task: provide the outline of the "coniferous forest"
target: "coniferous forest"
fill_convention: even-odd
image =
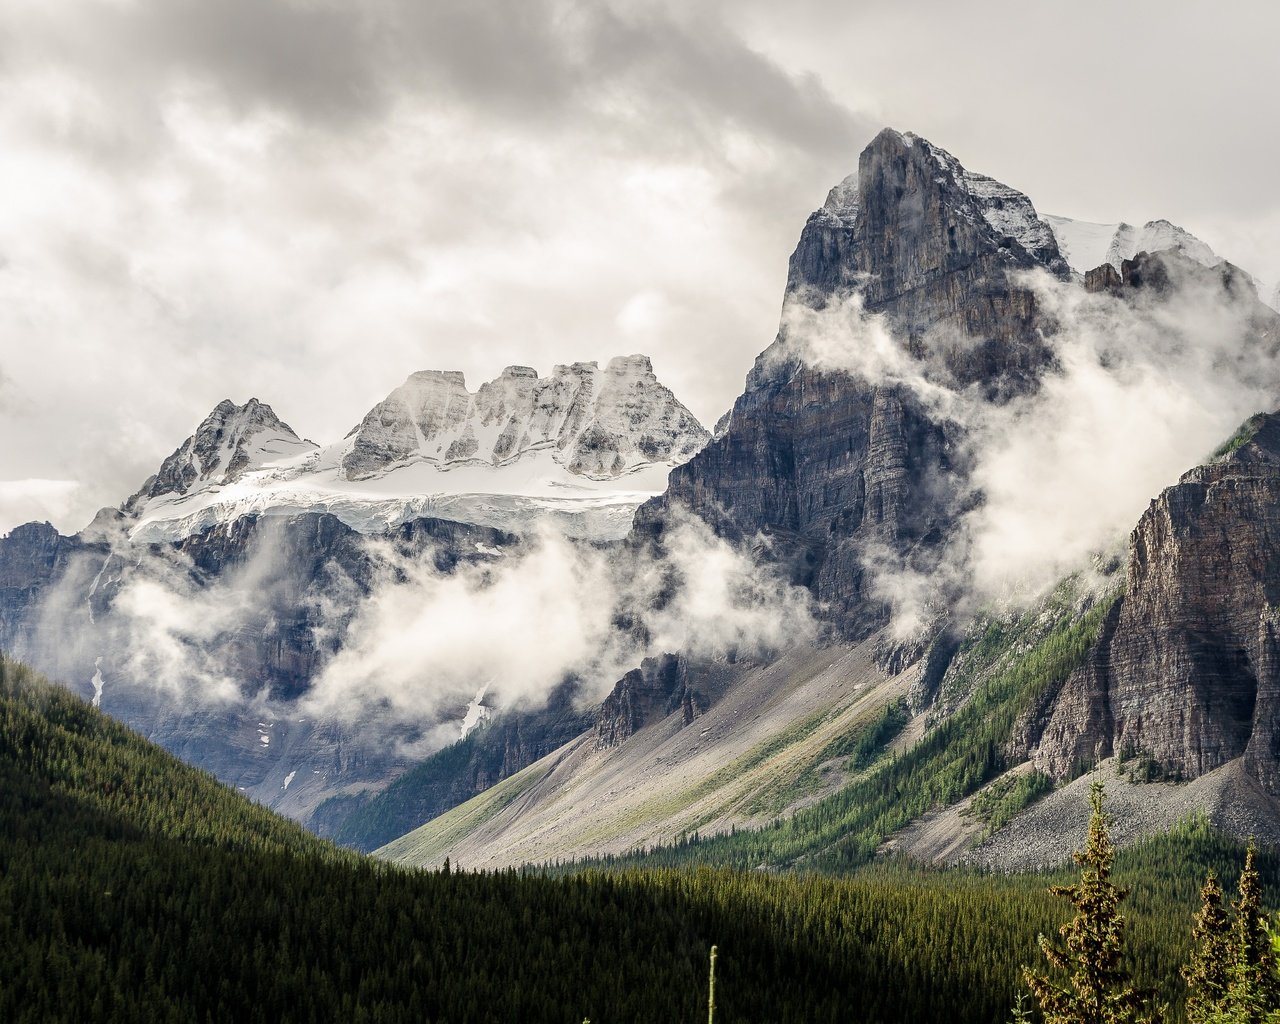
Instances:
[[[0,1019],[7,1021],[693,1021],[706,1013],[707,951],[717,944],[717,1021],[1002,1021],[1021,987],[1023,965],[1038,965],[1037,936],[1061,925],[1064,910],[1045,887],[1071,875],[1003,877],[877,863],[847,877],[699,869],[610,869],[535,874],[408,871],[365,859],[322,842],[175,759],[15,662],[0,662]],[[1114,875],[1129,884],[1124,969],[1169,1005],[1169,1020],[1181,1019],[1185,988],[1178,969],[1189,958],[1198,881],[1208,869],[1234,880],[1244,851],[1190,823],[1177,833],[1119,855]],[[1260,878],[1273,885],[1277,861],[1259,854]]]

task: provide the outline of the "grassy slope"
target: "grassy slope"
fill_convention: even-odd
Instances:
[[[767,823],[793,806],[819,798],[867,767],[872,753],[884,748],[904,722],[884,722],[887,705],[899,706],[913,675],[885,679],[864,649],[835,649],[808,653],[751,673],[689,729],[665,721],[641,732],[619,748],[597,752],[589,741],[574,743],[380,849],[378,855],[404,864],[432,866],[450,856],[468,866],[531,862],[584,855],[708,829],[747,828]],[[874,731],[867,750],[861,744]]]
[[[710,777],[700,789],[662,794],[669,805],[646,807],[653,817],[705,797],[711,782],[733,790],[763,780],[749,798],[760,808],[761,794],[803,795],[804,787],[833,756],[844,756],[846,769],[854,770],[847,785],[761,828],[697,835],[697,819],[682,838],[611,862],[642,866],[804,867],[845,872],[869,861],[888,836],[930,810],[955,804],[1014,766],[1005,752],[1017,721],[1046,691],[1058,685],[1085,659],[1117,594],[1096,602],[1079,598],[1067,584],[1036,610],[970,631],[942,682],[938,700],[948,711],[910,748],[892,757],[851,758],[872,725],[886,715],[886,704],[858,706],[857,713],[830,717],[815,729],[802,719]],[[382,849],[379,854],[404,863],[433,863],[455,850],[474,851],[481,827],[491,827],[514,797],[533,786],[546,767],[539,764]],[[1047,789],[1042,785],[1013,786],[990,811],[993,820],[1005,821]]]

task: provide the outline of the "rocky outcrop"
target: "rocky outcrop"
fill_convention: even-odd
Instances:
[[[960,508],[964,474],[957,427],[936,418],[906,388],[805,361],[803,339],[790,336],[785,322],[777,342],[758,359],[732,412],[704,451],[671,473],[667,494],[641,507],[635,522],[639,535],[659,535],[674,507],[687,507],[727,537],[764,539],[763,547],[789,570],[792,580],[810,587],[841,630],[854,638],[867,635],[887,621],[887,607],[870,588],[866,566],[871,558],[901,559],[926,572]],[[951,155],[916,137],[885,130],[861,154],[858,174],[833,189],[824,206],[810,217],[790,261],[786,302],[820,310],[857,291],[868,314],[883,315],[896,340],[941,382],[954,387],[975,386],[993,402],[1032,389],[1050,358],[1032,293],[1016,278],[1016,272],[1038,268],[1066,275],[1052,235],[1020,192],[964,169]]]
[[[689,724],[707,709],[706,698],[690,685],[688,665],[684,657],[666,654],[659,657],[644,659],[640,667],[627,672],[597,709],[594,728],[596,749],[616,747],[645,725],[680,710],[685,725]]]
[[[1152,758],[1167,776],[1195,778],[1239,757],[1272,793],[1280,793],[1280,662],[1275,629],[1280,608],[1280,415],[1256,417],[1235,440],[1236,447],[1214,462],[1193,470],[1153,501],[1133,533],[1124,595],[1089,662],[1067,680],[1034,758],[1041,767],[1059,778],[1112,753]]]
[[[463,375],[455,371],[424,371],[413,374],[350,433],[341,465],[348,480],[364,479],[404,463],[422,461],[444,470],[464,465],[502,466],[543,450],[571,473],[591,479],[615,478],[652,463],[682,463],[702,447],[709,434],[657,378],[646,355],[613,358],[602,371],[595,361],[556,366],[550,378],[541,378],[529,367],[511,366],[472,395],[467,389]]]

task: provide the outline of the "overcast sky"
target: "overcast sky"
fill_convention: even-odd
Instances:
[[[537,367],[638,351],[652,355],[657,374],[709,425],[733,401],[753,357],[773,339],[787,260],[806,215],[857,162],[858,150],[884,124],[922,134],[966,163],[1028,193],[1040,211],[1099,221],[1169,218],[1270,283],[1280,278],[1280,20],[1274,4],[842,2],[831,0],[655,3],[383,0],[4,0],[0,13],[0,531],[37,517],[72,532],[135,489],[222,398],[265,400],[302,435],[335,441],[414,369],[461,368],[473,389],[511,362]]]

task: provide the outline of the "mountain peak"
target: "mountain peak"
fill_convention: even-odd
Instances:
[[[886,127],[861,152],[857,171],[831,189],[822,208],[812,214],[789,266],[788,292],[806,292],[818,298],[842,290],[861,290],[869,306],[890,302],[930,281],[983,260],[1018,270],[1041,266],[1060,276],[1068,273],[1052,230],[1038,215],[1028,196],[986,175],[968,171],[952,154],[919,136]]]
[[[615,478],[651,464],[679,464],[693,455],[709,439],[706,430],[654,375],[648,355],[634,354],[611,358],[602,372],[595,360],[556,365],[547,379],[528,366],[511,366],[471,394],[460,374],[452,371],[422,371],[413,375],[370,412],[352,432],[340,466],[347,480],[364,480],[412,463],[426,463],[443,471],[464,466],[501,466],[544,452],[572,474],[598,480]]]
[[[275,460],[294,457],[316,447],[312,442],[302,439],[274,413],[271,407],[255,398],[251,398],[241,406],[228,399],[220,401],[178,449],[165,459],[160,468],[122,507],[127,512],[138,511],[146,501],[168,495],[182,496],[194,489],[206,486],[220,487],[234,482],[247,472]]]
[[[1138,227],[1123,221],[1109,224],[1087,222],[1054,215],[1046,215],[1045,219],[1054,233],[1061,253],[1075,273],[1080,275],[1108,263],[1119,271],[1124,261],[1133,259],[1139,252],[1155,253],[1175,250],[1203,266],[1212,268],[1220,265],[1225,261],[1203,241],[1185,229],[1165,219],[1152,220]]]

